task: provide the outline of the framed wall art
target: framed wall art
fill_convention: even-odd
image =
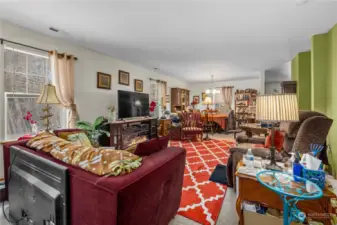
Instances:
[[[197,103],[198,105],[200,102],[200,96],[193,96],[193,101]]]
[[[135,79],[134,82],[134,90],[137,92],[143,92],[143,80],[141,80]]]
[[[129,86],[130,82],[129,83],[130,79],[130,75],[129,72],[124,72],[126,71],[119,70],[119,84]]]
[[[100,72],[97,72],[97,88],[104,89],[111,89],[111,75]]]

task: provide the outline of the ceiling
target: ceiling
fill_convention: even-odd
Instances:
[[[256,71],[265,70],[286,63],[298,52],[308,50],[310,46],[310,37],[314,34],[327,32],[337,21],[337,3],[332,0],[311,0],[307,3],[298,5],[295,0],[117,0],[75,0],[59,1],[0,0],[0,18],[4,19],[25,27],[50,35],[56,35],[47,28],[51,26],[61,30],[59,37],[86,47],[150,69],[159,68],[160,72],[192,82],[198,82],[209,81],[212,73],[215,80],[237,79],[242,77],[256,76]]]

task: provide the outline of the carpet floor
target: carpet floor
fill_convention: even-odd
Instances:
[[[224,199],[227,187],[227,186],[208,181],[217,164],[226,164],[229,156],[229,148],[234,146],[234,142],[226,140],[214,140],[199,142],[193,142],[189,140],[185,141],[171,141],[169,146],[176,146],[185,148],[187,152],[186,164],[185,169],[181,203],[178,212],[181,215],[197,222],[203,225],[215,225],[221,209],[222,203]]]

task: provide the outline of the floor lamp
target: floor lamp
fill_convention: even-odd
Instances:
[[[206,126],[208,126],[209,126],[209,121],[208,116],[209,112],[210,108],[209,110],[209,105],[213,104],[212,103],[212,98],[210,97],[206,97],[203,103],[205,105],[207,105],[207,107],[205,111]],[[209,128],[207,127],[206,132],[206,138],[205,136],[204,140],[210,140],[209,135],[209,130],[208,130]]]
[[[297,94],[272,94],[270,95],[263,95],[257,96],[256,103],[256,120],[265,121],[271,123],[271,142],[270,153],[271,151],[270,164],[265,168],[271,170],[282,170],[276,163],[276,159],[275,154],[276,156],[275,142],[274,137],[275,139],[275,130],[274,125],[276,122],[287,121],[299,121],[298,109]]]

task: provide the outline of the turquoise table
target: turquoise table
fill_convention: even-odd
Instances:
[[[283,172],[266,170],[260,172],[256,175],[257,179],[262,185],[276,193],[280,196],[283,202],[283,213],[284,225],[289,225],[293,221],[303,222],[305,219],[305,214],[296,207],[296,203],[301,200],[309,200],[321,198],[323,194],[322,190],[314,183],[306,179]]]

